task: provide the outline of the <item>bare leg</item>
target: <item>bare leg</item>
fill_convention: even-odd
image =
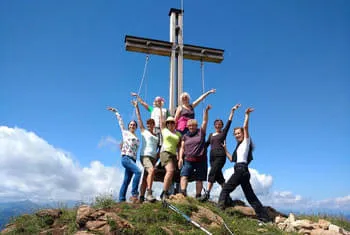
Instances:
[[[144,172],[140,188],[140,196],[144,196],[145,194],[146,189],[147,185],[146,179],[147,177],[147,173],[145,170]]]
[[[201,195],[201,193],[203,186],[203,182],[201,181],[196,181],[196,195]]]
[[[165,167],[166,173],[164,177],[163,191],[167,192],[172,182],[173,177],[174,173],[174,169],[175,169],[173,161],[169,161],[167,165]]]
[[[180,180],[180,184],[181,192],[185,192],[187,188],[188,182],[188,177],[186,176],[181,176]]]
[[[152,189],[153,182],[154,178],[155,171],[153,167],[148,169],[147,182],[147,189]]]

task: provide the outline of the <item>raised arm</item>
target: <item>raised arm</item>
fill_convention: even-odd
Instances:
[[[226,138],[228,131],[231,125],[232,120],[234,115],[235,110],[237,110],[241,105],[242,104],[237,104],[233,107],[232,107],[228,120],[224,128],[223,129],[223,133],[225,137]]]
[[[124,131],[125,129],[123,121],[121,116],[116,108],[111,107],[107,107],[107,111],[108,110],[115,113],[116,117],[117,117],[118,121],[121,131]]]
[[[133,100],[135,101],[132,101],[132,103],[135,108],[137,119],[138,123],[140,127],[141,132],[144,131],[145,128],[144,127],[141,117],[140,111],[139,109],[137,100]]]
[[[135,92],[131,92],[131,96],[133,96],[137,98],[138,102],[140,102],[143,107],[148,111],[150,110],[148,109],[150,109],[148,104],[136,93]]]
[[[204,111],[202,126],[201,127],[202,131],[206,132],[208,120],[208,112],[211,108],[211,105],[207,105],[206,109]]]
[[[248,129],[249,119],[250,113],[254,111],[254,109],[252,108],[248,108],[245,112],[245,118],[243,128],[244,132],[244,136],[245,140],[247,138],[249,138],[249,133]]]
[[[203,94],[192,103],[193,108],[194,108],[204,99],[210,94],[217,92],[216,91],[216,89],[212,89],[208,91]]]
[[[229,117],[228,121],[229,120],[232,121],[234,115],[234,111],[238,109],[241,105],[242,104],[237,104],[233,107],[232,107]]]
[[[162,113],[163,103],[160,103],[160,108],[159,106],[160,110],[160,119],[159,117],[160,127],[162,129],[164,129],[166,125],[165,124],[165,118],[167,117],[163,117],[163,111]]]

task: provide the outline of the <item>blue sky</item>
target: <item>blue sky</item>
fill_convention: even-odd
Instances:
[[[223,64],[205,64],[205,89],[217,88],[217,93],[209,96],[204,102],[213,106],[209,114],[209,132],[213,131],[212,122],[217,118],[227,119],[231,107],[239,102],[243,106],[235,115],[232,126],[240,126],[243,121],[245,108],[251,106],[256,109],[251,118],[250,132],[256,147],[254,160],[250,167],[258,171],[257,176],[268,176],[268,184],[260,180],[263,189],[260,194],[268,203],[274,193],[290,196],[295,199],[296,207],[306,202],[343,201],[350,211],[350,166],[350,92],[350,2],[345,0],[327,1],[278,0],[253,1],[184,1],[184,42],[190,44],[225,49]],[[112,186],[119,187],[121,179],[120,153],[115,145],[122,137],[114,116],[105,110],[108,105],[118,107],[127,123],[133,116],[130,93],[139,89],[146,55],[124,51],[124,35],[131,35],[169,41],[169,22],[168,13],[170,8],[180,8],[180,1],[18,1],[0,0],[0,124],[2,130],[0,141],[3,150],[0,156],[3,167],[3,177],[8,179],[0,187],[4,201],[10,195],[32,195],[38,191],[28,189],[34,184],[39,184],[49,177],[41,168],[26,175],[37,179],[34,183],[25,181],[20,173],[41,163],[44,169],[52,156],[58,154],[58,162],[71,161],[77,171],[86,172],[93,178],[93,169],[98,169],[102,180],[94,182],[103,192],[103,182],[108,172],[115,172],[117,178],[108,178]],[[169,73],[169,58],[151,55],[141,96],[150,104],[157,94],[168,99]],[[200,62],[184,61],[184,90],[190,93],[193,100],[202,94]],[[196,107],[196,116],[201,121],[203,105]],[[231,131],[227,143],[233,151],[234,141]],[[11,158],[23,163],[22,167],[13,167]],[[23,184],[25,189],[16,189],[15,182]],[[232,165],[227,162],[225,168],[228,173]],[[44,154],[42,148],[48,148],[52,152]],[[147,113],[142,110],[143,118],[149,117]],[[4,169],[11,165],[13,170]],[[42,160],[34,161],[40,155]]]

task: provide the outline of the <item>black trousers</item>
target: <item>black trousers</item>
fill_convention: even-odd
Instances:
[[[222,172],[222,168],[224,167],[226,160],[226,156],[223,157],[218,157],[212,158],[215,160],[210,160],[210,162],[211,168],[208,176],[208,180],[210,183],[214,183],[217,182],[221,185],[226,182]]]
[[[244,163],[236,163],[234,167],[234,173],[230,178],[224,185],[220,194],[219,199],[219,204],[227,205],[228,199],[230,196],[229,194],[239,185],[241,185],[242,189],[247,200],[252,207],[255,211],[257,215],[264,213],[264,209],[261,203],[255,194],[250,183],[250,174],[248,169],[248,165]]]

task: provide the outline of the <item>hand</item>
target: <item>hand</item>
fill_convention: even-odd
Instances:
[[[179,159],[178,164],[178,168],[181,169],[183,165],[183,159],[181,159],[183,158]]]
[[[114,113],[117,112],[117,109],[116,109],[112,107],[107,107],[107,110],[114,112]]]
[[[138,104],[137,100],[132,100],[131,102],[134,107],[137,107],[138,105]]]
[[[250,107],[247,109],[246,109],[245,113],[248,114],[249,114],[254,111],[254,109]]]
[[[216,91],[216,89],[212,89],[208,92],[211,93],[215,93]]]
[[[238,109],[241,105],[242,104],[237,104],[233,107],[232,108],[231,110],[233,111]]]
[[[131,92],[131,96],[138,97],[138,94],[134,92]]]
[[[222,145],[222,146],[225,150],[226,152],[227,150],[226,145],[226,141],[225,140],[223,144]]]
[[[206,109],[205,110],[207,111],[211,109],[213,107],[211,105],[207,105]]]

